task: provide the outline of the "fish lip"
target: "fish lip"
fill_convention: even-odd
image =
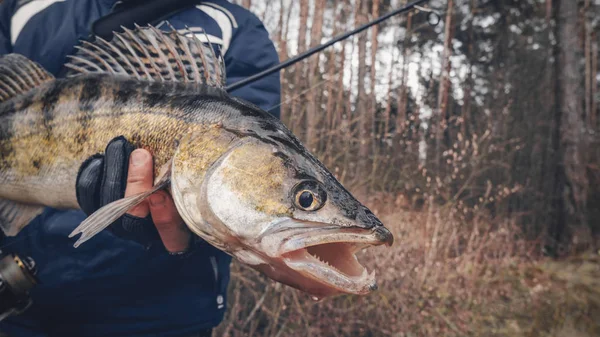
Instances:
[[[352,257],[356,259],[355,253],[360,249],[370,246],[391,245],[393,241],[393,236],[389,230],[382,226],[367,229],[356,226],[345,227],[324,223],[297,220],[289,218],[283,221],[279,221],[260,235],[264,238],[267,234],[288,236],[284,243],[279,246],[275,255],[279,256],[289,268],[301,273],[326,287],[334,289],[338,292],[364,295],[377,289],[374,270],[370,274],[366,267],[356,261],[363,269],[362,275],[354,276],[343,273],[330,265],[324,263],[309,253],[307,248],[314,246],[339,243],[349,244],[353,246]],[[286,231],[302,230],[302,233],[289,235]]]
[[[344,233],[345,232],[358,234],[357,238],[354,239],[350,242],[364,242],[376,246],[381,244],[392,245],[394,241],[393,235],[387,228],[382,225],[369,228],[363,228],[358,226],[346,225],[339,225],[327,223],[316,222],[301,220],[285,217],[272,222],[262,232],[258,234],[256,240],[261,242],[266,236],[281,235],[288,231],[306,229],[324,231],[331,230]],[[300,238],[307,233],[302,233],[298,235],[289,237],[284,247],[297,244],[291,241]],[[279,253],[284,253],[293,250],[303,248],[301,244],[297,248],[289,247],[279,251]],[[340,242],[338,241],[330,241],[321,243]],[[314,231],[309,235],[314,238]]]
[[[394,239],[393,235],[387,228],[382,225],[374,228],[373,230],[378,239],[389,247],[393,246]]]
[[[280,248],[278,254],[283,254],[313,246],[331,243],[350,243],[365,244],[371,246],[377,246],[385,244],[391,246],[393,242],[393,235],[386,228],[382,226],[370,229],[366,229],[358,227],[344,227],[334,226],[323,223],[299,221],[291,220],[293,221],[313,225],[309,227],[314,229],[308,233],[297,234],[289,238]],[[313,227],[320,224],[323,227]],[[304,226],[298,228],[308,228]]]

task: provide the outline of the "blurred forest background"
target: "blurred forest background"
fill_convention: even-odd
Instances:
[[[424,5],[440,13],[439,25],[429,25],[427,12],[417,11],[397,16],[282,72],[282,120],[394,233],[396,241],[392,248],[371,249],[359,257],[369,269],[376,269],[380,282],[379,291],[367,297],[343,296],[317,303],[238,265],[234,266],[227,319],[215,334],[230,336],[600,336],[600,92],[599,83],[600,0],[431,0]],[[244,0],[237,3],[251,9],[266,24],[282,61],[345,31],[408,3],[404,0],[327,0],[293,1]]]

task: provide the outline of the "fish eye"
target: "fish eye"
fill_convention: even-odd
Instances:
[[[296,207],[297,207],[305,211],[314,211],[322,207],[326,200],[326,193],[320,184],[314,181],[304,181],[296,186],[294,199]]]
[[[306,209],[310,208],[315,200],[313,196],[312,192],[305,190],[299,194],[298,199],[298,203],[301,207]]]

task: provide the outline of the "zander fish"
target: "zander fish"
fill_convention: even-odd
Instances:
[[[320,298],[341,293],[366,294],[376,288],[375,276],[359,263],[354,253],[371,245],[392,244],[393,236],[369,209],[356,200],[280,121],[258,107],[229,95],[223,88],[225,81],[223,61],[209,46],[174,30],[166,33],[153,28],[138,28],[117,33],[111,42],[101,39],[83,43],[67,65],[70,71],[66,78],[56,79],[39,65],[20,55],[12,54],[0,58],[0,226],[6,235],[14,236],[45,207],[78,209],[74,183],[79,167],[86,158],[101,151],[113,137],[123,136],[137,146],[149,150],[155,158],[156,182],[152,191],[116,201],[100,209],[85,220],[70,236],[82,233],[75,246],[91,238],[158,189],[170,190],[178,211],[191,231],[209,243],[278,281]]]

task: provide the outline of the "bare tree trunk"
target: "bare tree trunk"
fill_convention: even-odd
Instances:
[[[377,104],[376,99],[375,91],[376,81],[376,58],[378,46],[378,25],[376,25],[371,28],[371,57],[370,82],[371,105],[370,107],[373,114],[375,113]],[[371,17],[375,18],[379,16],[379,0],[372,0],[372,6]]]
[[[315,96],[315,91],[311,90],[318,80],[316,73],[318,69],[319,61],[321,53],[313,55],[311,60],[309,61],[308,80],[308,91],[306,96],[307,100],[307,110],[306,114],[307,118],[306,135],[306,142],[307,146],[310,151],[315,151],[319,142],[319,135],[317,131],[318,124],[321,114],[317,111],[319,108],[318,102],[321,101]],[[323,35],[322,31],[324,10],[325,8],[325,0],[315,0],[315,5],[313,15],[313,21],[310,34],[311,39],[310,46],[312,47],[320,44]]]
[[[348,161],[355,155],[352,150],[354,149],[354,142],[357,138],[356,129],[353,124],[354,123],[355,115],[352,110],[352,103],[350,99],[342,101],[346,103],[342,111],[342,115],[346,115],[342,122],[342,128],[344,131],[344,143],[346,146],[344,159],[344,167],[348,167]],[[348,61],[348,66],[350,70],[349,82],[351,86],[354,83],[356,75],[356,70],[353,64],[353,58],[356,51],[356,43],[349,38],[348,43],[350,47],[350,58]],[[356,3],[353,9],[354,23],[353,27],[358,25],[358,12],[360,9],[360,4]]]
[[[442,143],[444,138],[444,134],[448,126],[447,123],[448,118],[447,114],[450,82],[449,83],[450,61],[450,57],[452,53],[452,25],[454,2],[453,0],[448,0],[445,22],[444,39],[444,46],[442,60],[442,75],[441,73],[438,95],[438,115],[438,122],[435,127],[436,131],[436,163],[441,169],[441,161]]]
[[[288,39],[289,24],[292,6],[288,6],[287,13],[284,19],[284,0],[280,0],[280,14],[279,18],[280,26],[278,32],[278,47],[279,59],[283,61],[288,59],[288,47],[287,43]],[[288,76],[286,76],[286,69],[280,71],[281,93],[282,101],[288,98],[288,87],[289,85]],[[286,106],[281,108],[281,120],[289,126],[291,127],[290,120],[290,108]],[[292,107],[295,102],[291,102]]]
[[[558,81],[560,101],[558,105],[562,112],[561,121],[561,146],[563,151],[566,177],[572,194],[573,212],[584,212],[586,201],[587,180],[586,176],[584,156],[586,141],[585,123],[582,119],[581,95],[580,72],[578,65],[578,58],[581,54],[578,43],[574,37],[577,31],[577,2],[566,0],[560,0],[559,33],[557,38],[560,51],[558,64],[561,70]]]
[[[465,140],[469,137],[471,118],[471,106],[472,102],[471,98],[471,94],[473,86],[473,64],[474,63],[470,62],[468,68],[468,74],[467,74],[464,92],[464,102],[462,110],[461,132]],[[467,58],[472,60],[473,52],[474,35],[473,32],[473,23],[475,15],[476,1],[472,0],[470,2],[470,15],[471,15],[468,26],[468,37]]]
[[[436,130],[435,128],[436,116],[432,115],[429,119],[429,126],[423,133],[423,138],[426,144],[426,160],[431,168],[435,169],[437,167],[436,142],[436,136],[435,134]],[[428,78],[426,79],[428,88],[433,88],[435,84],[434,71],[433,73],[434,65],[434,57],[427,57],[428,63]],[[427,95],[430,101],[433,101],[433,96],[436,94],[430,91]]]
[[[298,54],[302,52],[306,49],[306,42],[307,28],[308,30],[307,23],[308,19],[309,11],[308,1],[300,1],[299,28],[299,33],[297,47],[297,52]],[[297,79],[302,74],[297,74]]]
[[[306,42],[308,14],[309,7],[308,6],[308,1],[300,1],[299,28],[298,32],[299,32],[297,47],[297,52],[298,54],[302,52],[306,49]],[[294,93],[300,93],[304,87],[302,84],[304,83],[303,79],[305,75],[305,61],[297,63],[295,67],[294,86]],[[299,104],[294,100],[291,111],[291,125],[292,131],[297,132],[297,128],[301,123],[304,110],[302,104]]]
[[[590,23],[587,17],[590,10],[590,0],[585,0],[584,7],[582,12],[583,16],[584,40],[584,49],[585,71],[585,112],[586,122],[591,126],[591,122],[592,110],[591,103],[593,99],[592,86],[592,79],[595,79],[596,75],[591,73],[592,63],[592,51],[591,44],[592,28]]]
[[[592,69],[591,73],[592,79],[592,88],[591,93],[592,97],[591,102],[591,109],[590,122],[589,124],[592,130],[596,130],[597,126],[597,120],[598,114],[596,102],[596,98],[598,94],[598,87],[596,78],[596,74],[598,74],[598,45],[596,33],[594,32],[592,36]]]
[[[329,133],[326,149],[331,149],[335,138],[343,139],[344,143],[348,140],[346,138],[349,133],[345,126],[342,116],[345,108],[344,99],[344,78],[343,74],[346,58],[346,47],[347,43],[353,43],[349,40],[342,43],[342,47],[339,67],[337,69],[338,76],[336,90],[337,90],[335,102],[335,107],[331,122],[328,127]],[[341,11],[344,11],[343,6]]]
[[[377,170],[377,166],[379,163],[379,156],[380,148],[376,132],[377,102],[375,90],[376,86],[377,53],[378,45],[378,25],[376,25],[371,28],[371,53],[370,58],[371,62],[370,73],[370,81],[369,110],[369,118],[368,125],[370,131],[369,134],[369,140],[371,141],[371,145],[373,158],[371,166],[371,175],[370,179],[371,183],[370,185],[372,190],[373,185],[376,180],[375,177]],[[379,0],[372,0],[371,17],[374,18],[379,16]]]
[[[381,133],[381,137],[383,141],[387,140],[389,136],[390,128],[390,124],[392,104],[392,90],[394,86],[394,80],[395,78],[398,59],[396,51],[396,47],[394,43],[392,43],[391,48],[391,59],[389,67],[390,71],[388,75],[388,89],[387,94],[386,107],[384,113],[384,123],[383,132]],[[395,38],[397,30],[395,28],[393,35]]]
[[[287,42],[285,38],[286,36],[287,24],[289,24],[285,20],[284,0],[280,0],[280,8],[278,22],[279,22],[278,26],[277,35],[277,45],[279,48],[278,53],[281,60],[282,53],[285,53],[287,48]]]
[[[581,54],[580,43],[573,37],[577,35],[578,6],[576,1],[568,0],[558,0],[555,10],[556,26],[556,59],[555,66],[557,78],[555,87],[556,91],[557,109],[556,118],[559,130],[558,137],[558,148],[562,164],[558,167],[556,180],[565,184],[557,189],[555,197],[559,199],[565,217],[562,223],[557,223],[552,230],[555,239],[560,242],[568,225],[587,224],[587,177],[585,164],[586,138],[586,129],[583,117],[583,109],[580,99],[582,90],[580,80],[581,70],[578,66],[578,58]]]
[[[283,43],[282,41],[282,46],[285,45],[284,49],[280,51],[280,59],[283,61],[288,59],[289,57],[288,50],[287,45],[288,47],[289,35],[289,26],[292,10],[294,6],[291,4],[288,8],[286,16],[284,29],[282,35],[285,41]],[[282,8],[283,6],[283,0],[282,1]]]
[[[400,91],[397,97],[397,107],[396,128],[396,132],[400,138],[402,137],[406,125],[407,117],[408,93],[407,87],[408,71],[409,45],[412,27],[412,13],[408,13],[407,18],[405,34],[402,49],[401,81],[400,86]]]
[[[320,138],[320,147],[326,151],[331,148],[329,142],[331,139],[331,135],[336,128],[334,126],[334,122],[336,114],[334,110],[336,90],[342,90],[343,87],[337,87],[333,85],[333,80],[335,76],[342,77],[341,72],[337,68],[337,53],[332,51],[329,55],[329,59],[327,65],[327,96],[325,116],[325,123],[321,126],[321,130],[327,131]],[[335,16],[335,19],[333,23],[333,36],[337,35],[339,31],[339,23],[342,11],[339,10],[338,0],[335,0],[333,4],[333,12]],[[342,59],[344,56],[342,53]]]
[[[356,110],[359,118],[358,129],[359,150],[357,163],[358,163],[356,174],[359,176],[366,174],[368,160],[370,149],[369,135],[370,133],[370,117],[368,101],[365,85],[365,78],[367,73],[366,56],[367,35],[364,33],[358,35],[358,69]],[[368,0],[360,0],[360,9],[357,14],[357,22],[359,25],[365,23],[367,20],[366,16],[368,12]],[[364,195],[366,192],[367,183],[363,181],[357,193]]]
[[[344,145],[341,149],[344,151],[342,168],[346,171],[349,166],[350,160],[354,160],[356,158],[355,153],[355,136],[353,128],[353,123],[354,115],[352,111],[352,103],[350,99],[343,99],[340,101],[344,103],[343,107],[340,112],[342,113],[341,125],[342,125],[341,129],[343,133],[343,139]],[[354,79],[356,75],[355,67],[352,66],[352,56],[349,61],[350,77],[349,83],[354,83]],[[351,51],[350,55],[354,55],[355,49],[355,43],[349,41]],[[343,97],[343,91],[340,92],[340,97]],[[347,172],[341,173],[344,178]]]

